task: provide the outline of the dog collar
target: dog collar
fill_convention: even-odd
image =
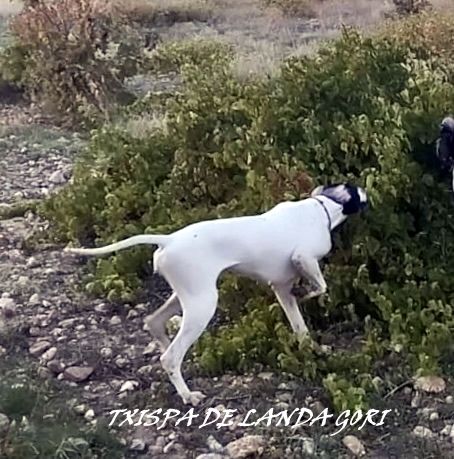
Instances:
[[[328,220],[328,228],[331,234],[331,229],[332,224],[331,217],[323,201],[317,198],[318,197],[313,197],[322,207],[325,212],[326,215]]]

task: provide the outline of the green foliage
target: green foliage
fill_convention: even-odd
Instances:
[[[296,342],[269,294],[230,279],[222,285],[221,303],[231,321],[203,340],[199,349],[201,366],[213,372],[234,368],[243,370],[255,361],[323,381],[337,408],[354,407],[364,403],[366,393],[374,388],[375,359],[394,352],[402,361],[401,371],[437,372],[440,358],[453,338],[454,318],[451,305],[454,297],[454,236],[453,209],[448,187],[429,164],[440,120],[454,104],[450,67],[430,56],[414,55],[398,39],[378,37],[366,38],[346,29],[341,39],[322,48],[316,56],[287,60],[277,77],[264,81],[237,82],[227,61],[216,59],[201,67],[189,61],[182,68],[185,83],[183,92],[165,100],[166,122],[140,143],[129,134],[110,127],[96,132],[87,155],[76,168],[74,183],[47,204],[48,214],[53,216],[59,236],[73,241],[107,243],[142,231],[156,233],[167,232],[201,219],[262,212],[281,200],[303,198],[314,184],[350,180],[367,188],[372,208],[364,215],[353,217],[335,237],[336,248],[324,270],[330,294],[305,305],[305,316],[321,330],[339,321],[355,318],[358,325],[363,322],[364,344],[320,358],[308,347]],[[146,252],[138,249],[96,262],[98,269],[90,287],[107,290],[111,296],[132,292],[140,275],[148,271]],[[137,105],[147,112],[147,102]],[[150,102],[148,108],[151,113],[156,107]]]
[[[9,429],[0,437],[0,456],[5,459],[51,458],[60,459],[68,459],[106,457],[117,458],[121,457],[123,448],[102,423],[94,427],[87,428],[82,420],[66,405],[67,401],[63,401],[56,397],[53,388],[45,384],[36,385],[33,381],[33,375],[27,373],[26,378],[22,372],[20,378],[8,374],[2,364],[2,382],[0,386],[0,412],[7,415],[11,422]]]
[[[192,40],[185,40],[166,42],[156,48],[148,54],[149,59],[146,66],[152,71],[179,71],[186,65],[212,68],[215,64],[223,66],[233,57],[231,46],[223,42],[204,39],[194,39]]]
[[[25,74],[26,60],[27,53],[24,47],[17,44],[10,45],[5,48],[0,49],[0,80],[17,86],[21,86],[24,75]]]

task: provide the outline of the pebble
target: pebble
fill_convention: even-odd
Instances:
[[[8,417],[4,414],[2,413],[0,413],[0,435],[6,434],[9,428],[10,422],[10,421]]]
[[[146,445],[144,441],[140,439],[133,439],[129,448],[132,451],[136,451],[141,452],[145,451],[146,447]]]
[[[57,353],[57,348],[55,347],[51,347],[41,355],[41,360],[45,362],[49,361],[54,359],[54,358]]]
[[[435,376],[423,376],[416,379],[414,385],[415,389],[421,390],[427,393],[438,393],[443,392],[446,388],[446,382],[441,377]]]
[[[313,439],[309,437],[304,437],[302,440],[302,452],[306,455],[312,456],[315,452],[315,443]]]
[[[366,453],[365,448],[363,444],[356,436],[352,435],[348,435],[343,438],[342,442],[345,447],[354,455],[358,457],[364,456]]]
[[[93,367],[73,366],[65,369],[63,374],[65,379],[75,382],[82,382],[88,379],[94,371]]]
[[[116,315],[112,317],[109,322],[111,326],[112,325],[118,325],[122,323],[121,318],[118,316]]]
[[[414,436],[418,437],[419,438],[430,438],[434,436],[434,433],[428,428],[424,426],[420,426],[420,425],[414,428],[412,432]]]
[[[234,459],[240,459],[245,458],[251,455],[258,455],[262,454],[267,442],[266,441],[264,436],[260,435],[247,435],[243,437],[229,443],[226,447],[226,451],[229,456]]]
[[[66,182],[66,179],[64,174],[63,171],[59,170],[57,170],[52,173],[49,178],[49,181],[54,184],[62,184]]]
[[[93,409],[89,409],[85,412],[84,417],[85,419],[89,421],[92,421],[94,419],[95,415],[95,413]]]
[[[139,383],[136,381],[132,381],[126,381],[122,384],[120,388],[120,392],[133,391],[139,386]]]
[[[39,357],[40,356],[51,347],[51,343],[47,341],[39,341],[31,346],[29,350],[30,354],[35,357]]]

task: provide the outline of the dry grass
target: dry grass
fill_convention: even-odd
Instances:
[[[166,24],[171,24],[179,22],[198,21],[206,21],[211,15],[213,10],[211,0],[111,0],[114,7],[134,20],[151,25],[156,22],[162,22]]]
[[[0,0],[0,16],[3,17],[7,17],[17,13],[21,10],[22,6],[22,2],[18,1],[2,0]]]

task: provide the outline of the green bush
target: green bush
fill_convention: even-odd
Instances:
[[[59,395],[57,388],[37,378],[36,372],[27,366],[27,362],[20,361],[22,371],[18,377],[10,368],[13,364],[16,368],[18,364],[17,356],[1,362],[2,378],[0,385],[0,412],[8,417],[11,422],[8,429],[0,435],[0,458],[5,459],[19,459],[44,458],[67,459],[104,457],[119,458],[124,456],[124,448],[113,433],[108,428],[105,422],[99,422],[94,426],[87,426],[85,420],[74,412],[70,403]],[[66,394],[61,389],[59,394]]]
[[[3,76],[21,86],[34,98],[46,106],[49,110],[69,118],[78,120],[85,119],[108,118],[116,102],[130,102],[133,96],[127,92],[123,83],[125,77],[135,74],[141,62],[144,42],[139,33],[116,15],[112,14],[98,2],[89,2],[82,0],[56,0],[52,2],[39,1],[25,8],[11,20],[11,36],[13,44],[1,52],[0,60]]]
[[[277,77],[264,81],[237,82],[226,60],[214,60],[201,67],[189,63],[183,66],[184,92],[166,100],[166,123],[144,141],[136,142],[130,134],[109,128],[96,132],[88,153],[76,170],[74,183],[48,203],[47,211],[54,219],[58,236],[74,241],[104,243],[140,232],[167,232],[201,219],[260,212],[285,199],[303,198],[314,184],[350,180],[367,188],[372,208],[363,216],[354,217],[335,235],[336,249],[324,268],[330,294],[303,306],[313,329],[325,329],[342,320],[350,320],[365,338],[360,345],[337,351],[328,358],[296,343],[272,296],[249,282],[229,279],[221,285],[221,305],[230,324],[203,338],[198,348],[199,362],[206,371],[243,370],[255,362],[282,368],[295,374],[322,379],[337,408],[365,404],[368,391],[375,390],[376,360],[388,356],[399,362],[400,370],[380,369],[393,379],[411,372],[438,372],[439,357],[451,346],[454,328],[453,302],[454,242],[453,208],[448,187],[429,166],[439,122],[454,103],[454,87],[449,83],[451,71],[442,61],[415,56],[398,40],[384,37],[366,38],[346,29],[341,39],[321,49],[316,56],[288,60]],[[131,294],[142,274],[148,271],[149,249],[135,249],[96,262],[97,271],[89,285],[94,292],[108,291],[110,296]],[[150,101],[149,111],[156,110]]]

